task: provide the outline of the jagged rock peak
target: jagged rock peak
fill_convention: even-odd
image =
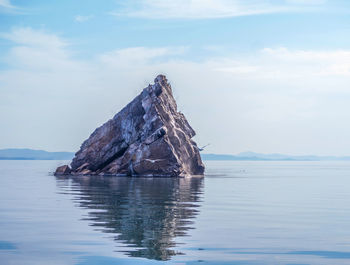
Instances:
[[[87,140],[83,142],[80,149],[72,160],[71,168],[61,167],[57,169],[56,174],[65,174],[69,171],[71,174],[92,175],[96,174],[103,175],[151,176],[175,176],[200,175],[204,174],[204,168],[197,145],[192,139],[195,135],[195,131],[191,127],[183,114],[177,111],[177,106],[173,96],[171,87],[164,75],[159,75],[154,79],[154,84],[144,88],[141,93],[110,120],[95,130]]]

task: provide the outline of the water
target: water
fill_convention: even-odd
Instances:
[[[176,179],[148,179],[88,177],[75,178],[57,177],[47,174],[63,162],[55,161],[0,161],[0,264],[32,265],[49,264],[74,264],[78,265],[113,264],[274,264],[350,264],[350,162],[213,162],[206,162],[207,174],[205,178]]]

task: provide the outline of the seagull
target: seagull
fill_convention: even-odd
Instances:
[[[198,149],[199,151],[203,151],[205,148],[206,147],[210,145],[210,143],[200,148],[199,146]]]
[[[145,161],[150,161],[148,162],[154,163],[158,161],[162,161],[166,159],[154,159],[156,160],[149,159],[145,159]]]

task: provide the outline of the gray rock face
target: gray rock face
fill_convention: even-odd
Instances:
[[[195,131],[191,127],[183,114],[177,111],[177,106],[172,94],[172,89],[165,76],[158,75],[154,84],[147,87],[141,93],[110,120],[94,131],[91,135],[82,145],[80,149],[75,155],[71,164],[71,170],[72,174],[92,175],[90,174],[109,175],[150,176],[173,176],[200,175],[204,174],[204,168],[197,145],[191,138],[195,135]]]

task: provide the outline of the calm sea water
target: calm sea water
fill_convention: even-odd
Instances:
[[[57,161],[0,161],[0,265],[13,264],[17,265],[64,264],[88,265],[103,264],[271,264],[350,264],[350,162],[206,162],[207,172],[206,178],[174,179],[83,177],[78,178],[54,177],[48,173],[63,162]]]

